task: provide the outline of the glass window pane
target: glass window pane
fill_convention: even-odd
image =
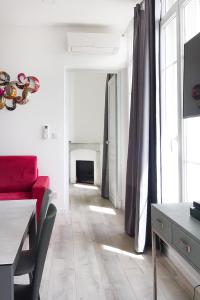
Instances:
[[[179,157],[178,132],[179,134],[178,125],[178,108],[177,85],[177,36],[176,15],[168,21],[163,30],[163,38],[162,40],[164,48],[162,52],[162,81],[161,85],[162,93],[162,100],[161,109],[162,113],[161,136],[162,151],[161,155],[162,165],[162,198],[163,202],[167,203],[172,202],[179,202],[179,180],[180,182],[179,173]]]
[[[198,0],[189,0],[191,1],[187,2],[184,8],[184,42],[186,42],[190,40],[192,38],[198,33],[200,32],[200,1]]]
[[[194,117],[196,118],[191,118],[184,120],[184,131],[183,135],[184,141],[184,160],[185,182],[184,187],[185,185],[185,200],[188,201],[200,200],[199,186],[200,170],[200,140],[199,135],[200,121],[200,117]],[[184,30],[184,35],[182,43],[184,43],[188,41],[196,35],[196,34],[200,32],[200,0],[191,0],[186,3],[183,9],[184,23],[183,22]]]
[[[188,201],[192,201],[196,200],[200,201],[199,185],[200,171],[200,140],[199,135],[200,121],[200,117],[194,117],[196,118],[191,118],[184,120],[185,136],[185,168],[186,174],[185,172],[186,188],[186,195],[185,200]]]
[[[178,139],[178,115],[177,92],[177,65],[173,64],[172,66],[166,69],[165,74],[163,74],[164,81],[163,85],[165,86],[164,97],[164,102],[162,101],[163,110],[162,127],[162,190],[163,202],[179,202],[179,162]]]
[[[165,43],[166,63],[166,67],[170,66],[173,63],[177,60],[177,37],[176,22],[176,18],[174,18],[166,25],[165,30]]]
[[[177,0],[166,0],[166,12],[174,5]]]
[[[166,112],[168,128],[168,134],[169,134],[171,138],[177,137],[178,133],[177,120],[177,113],[178,109],[177,102],[177,65],[175,64],[170,67],[166,69]]]

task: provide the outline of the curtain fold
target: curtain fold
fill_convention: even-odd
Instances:
[[[159,125],[158,117],[157,86],[159,79],[157,72],[156,45],[156,35],[155,8],[160,7],[160,0],[145,0],[145,10],[141,9],[141,5],[136,5],[134,12],[134,29],[133,52],[133,73],[132,84],[131,105],[130,118],[129,141],[127,167],[126,186],[125,217],[125,230],[129,235],[134,237],[135,245],[135,251],[139,253],[143,252],[146,245],[150,244],[151,218],[150,210],[152,203],[157,203],[157,181],[158,171],[157,158],[158,156],[157,137]]]
[[[102,172],[102,177],[101,192],[101,196],[104,198],[109,199],[109,173],[108,154],[108,83],[112,76],[112,74],[107,74],[106,82],[105,101],[104,120],[104,129],[103,148],[103,153]]]
[[[160,110],[160,96],[159,92],[160,84],[160,28],[161,8],[160,0],[145,0],[145,10],[147,34],[148,61],[149,67],[149,85],[148,90],[149,106],[150,104],[149,111],[149,161],[148,184],[147,213],[146,241],[146,246],[151,246],[151,204],[156,203],[161,201],[159,192],[160,176]]]

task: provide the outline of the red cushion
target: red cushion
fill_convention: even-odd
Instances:
[[[44,194],[46,189],[49,188],[49,177],[47,176],[38,176],[37,180],[33,186],[32,189],[32,197],[33,199],[37,199],[36,212],[37,210],[37,220],[39,220],[40,210],[42,205],[43,197]]]
[[[0,192],[26,192],[30,191],[37,178],[37,157],[35,156],[0,156]]]
[[[32,197],[32,193],[30,192],[14,192],[10,193],[0,193],[0,201],[5,200],[14,200],[27,199],[31,199]]]

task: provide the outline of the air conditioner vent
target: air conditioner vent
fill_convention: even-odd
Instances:
[[[86,33],[70,32],[68,33],[67,34],[67,44],[68,52],[74,53],[91,54],[99,54],[110,55],[117,54],[119,50],[120,44],[120,36],[116,34],[104,33]]]

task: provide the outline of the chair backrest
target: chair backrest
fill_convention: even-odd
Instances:
[[[43,196],[41,209],[40,211],[40,215],[38,224],[37,233],[36,241],[35,250],[37,250],[42,229],[47,212],[49,205],[51,201],[51,197],[52,191],[50,189],[46,189],[46,190]]]
[[[30,192],[38,176],[37,163],[37,157],[35,156],[0,156],[0,192],[4,193],[5,192]]]
[[[36,261],[32,284],[32,298],[29,300],[38,300],[39,298],[39,292],[44,266],[47,253],[52,232],[57,212],[55,205],[51,203],[48,208],[47,212],[46,217],[43,224],[40,237],[36,255]]]

